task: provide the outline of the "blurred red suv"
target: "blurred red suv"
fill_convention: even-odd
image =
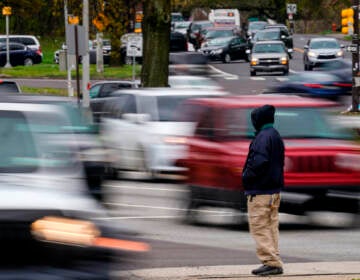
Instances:
[[[209,99],[204,98],[188,100],[180,107],[180,116],[186,120],[196,122],[196,128],[193,136],[187,139],[188,153],[176,164],[187,168],[187,183],[189,187],[188,206],[188,218],[193,218],[194,210],[202,206],[229,207],[246,212],[246,201],[242,184],[242,170],[247,156],[249,145],[254,136],[254,129],[251,122],[251,110],[266,103],[276,106],[275,122],[274,126],[278,129],[285,142],[285,187],[282,194],[281,212],[302,215],[310,211],[328,211],[352,213],[359,213],[360,165],[360,145],[354,141],[357,137],[352,132],[340,127],[331,119],[338,110],[337,103],[323,100],[294,96],[270,95],[253,95],[251,96],[225,97]]]

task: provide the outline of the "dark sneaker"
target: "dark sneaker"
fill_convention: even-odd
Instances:
[[[257,275],[263,276],[270,275],[274,275],[281,274],[283,273],[283,269],[280,267],[275,267],[264,265],[256,269],[252,270],[252,274]]]

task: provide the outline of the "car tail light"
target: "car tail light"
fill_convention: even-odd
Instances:
[[[343,87],[352,87],[352,84],[350,83],[333,83],[334,86]]]
[[[37,51],[38,54],[41,55],[42,55],[42,50],[40,45]]]
[[[319,84],[311,83],[307,83],[303,85],[306,87],[313,88],[323,88],[323,85]]]
[[[90,90],[91,86],[91,83],[89,83],[91,82],[87,83],[87,90]]]
[[[339,168],[356,171],[360,171],[360,154],[354,154],[340,153],[336,155],[335,161],[335,165]]]

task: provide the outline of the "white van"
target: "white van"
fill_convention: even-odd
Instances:
[[[41,51],[41,46],[39,41],[35,36],[31,35],[9,35],[9,42],[14,43],[20,43],[27,46],[32,49],[38,51],[38,53],[42,56],[43,56],[42,49]],[[5,35],[0,35],[0,44],[5,43],[6,43],[6,40],[7,36]]]
[[[235,26],[239,28],[241,27],[240,14],[239,10],[237,9],[212,9],[210,13],[209,14],[209,19],[214,25],[215,26]]]

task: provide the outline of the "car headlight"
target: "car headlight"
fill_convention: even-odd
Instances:
[[[317,57],[317,54],[315,52],[311,51],[309,51],[308,54],[309,57]]]
[[[256,58],[252,58],[251,61],[251,65],[255,66],[256,65],[258,64],[258,59]]]
[[[344,51],[339,51],[335,54],[337,55],[335,56],[342,57],[344,53],[342,52]]]
[[[96,238],[100,235],[100,231],[92,222],[83,220],[73,219],[62,217],[47,216],[35,221],[31,225],[31,232],[33,236],[37,239],[41,241],[57,243],[74,245],[81,246],[91,246]]]
[[[280,62],[283,66],[284,65],[288,64],[288,60],[287,57],[282,57],[280,58]]]
[[[186,138],[184,137],[166,137],[162,140],[167,144],[186,144]]]
[[[213,50],[212,53],[213,54],[221,54],[223,51],[223,49],[215,49],[217,50]]]

